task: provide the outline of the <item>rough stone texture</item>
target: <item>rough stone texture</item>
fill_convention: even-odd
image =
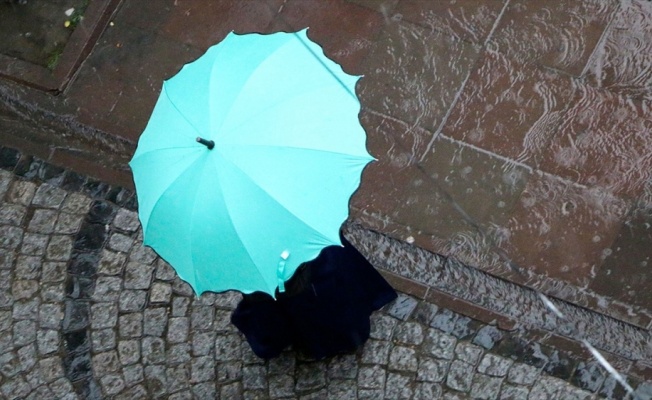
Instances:
[[[565,380],[551,376],[545,363],[563,363],[561,353],[545,352],[542,345],[511,346],[523,332],[506,330],[460,314],[402,292],[398,300],[372,315],[370,338],[359,351],[325,360],[307,360],[289,349],[276,359],[265,361],[255,356],[240,333],[228,321],[241,296],[237,293],[205,294],[197,298],[187,284],[181,282],[171,267],[142,245],[142,237],[133,212],[101,199],[60,188],[42,187],[44,183],[15,181],[3,184],[7,191],[0,203],[0,227],[6,235],[0,238],[0,247],[11,255],[0,270],[0,395],[9,398],[113,398],[117,399],[150,398],[188,399],[192,398],[299,399],[338,399],[529,398],[587,398],[593,393],[617,398],[619,390],[590,359],[582,361]],[[636,388],[642,395],[649,391],[649,384],[641,381]],[[36,206],[31,217],[21,208]],[[67,220],[58,229],[63,214]],[[46,215],[59,222],[47,221]]]

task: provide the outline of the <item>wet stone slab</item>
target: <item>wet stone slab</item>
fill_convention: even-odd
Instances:
[[[638,98],[645,97],[649,98],[652,93],[652,63],[650,47],[652,36],[652,6],[649,1],[639,0],[625,2],[619,11],[606,34],[606,39],[597,50],[588,68],[588,76],[596,86],[607,88],[616,92],[633,96]]]
[[[526,0],[515,0],[509,4],[488,44],[489,49],[496,50],[520,62],[534,62],[579,76],[582,72],[608,24],[618,9],[618,3],[614,1],[588,0],[570,3],[560,0],[534,3]]]
[[[569,77],[515,60],[500,52],[494,51],[484,51],[481,63],[472,73],[442,130],[445,135],[531,166],[536,166],[536,156],[546,147],[558,125],[572,97],[574,83]]]
[[[358,85],[358,92],[361,102],[374,111],[397,118],[410,124],[434,131],[441,122],[477,57],[478,49],[469,43],[457,40],[438,32],[428,32],[425,28],[403,22],[387,24],[374,49],[365,63],[365,76]]]
[[[463,39],[478,45],[483,45],[506,2],[502,0],[492,0],[484,2],[479,2],[472,0],[448,0],[432,2],[425,2],[418,0],[404,0],[399,2],[394,10],[394,18],[411,22],[432,30],[436,30],[457,38]]]

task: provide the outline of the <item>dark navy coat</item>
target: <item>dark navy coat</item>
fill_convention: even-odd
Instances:
[[[344,246],[331,246],[324,248],[317,258],[300,266],[290,280],[286,282],[286,292],[277,294],[276,300],[266,293],[258,292],[244,296],[231,317],[231,321],[245,336],[255,354],[262,358],[274,358],[290,345],[309,358],[318,359],[354,351],[368,339],[370,331],[370,314],[395,299],[397,295],[393,289],[372,266],[349,242],[342,238]]]

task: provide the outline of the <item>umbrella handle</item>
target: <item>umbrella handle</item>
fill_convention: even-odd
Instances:
[[[197,142],[202,144],[206,146],[209,150],[212,150],[214,148],[215,144],[216,143],[212,140],[208,140],[200,137],[197,137],[196,140]]]
[[[288,250],[284,250],[280,255],[281,259],[279,262],[277,270],[277,276],[279,293],[281,293],[285,292],[285,283],[284,276],[286,261],[290,254]]]

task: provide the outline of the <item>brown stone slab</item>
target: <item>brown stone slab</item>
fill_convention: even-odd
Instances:
[[[572,1],[558,0],[536,1],[516,0],[510,2],[488,44],[489,49],[498,51],[519,62],[526,63],[534,63],[562,70],[577,77],[581,74],[609,22],[618,8],[618,2],[601,0]]]
[[[652,310],[652,261],[652,207],[648,208],[637,208],[630,214],[622,226],[614,242],[605,252],[605,260],[597,270],[596,277],[590,284],[589,289],[612,298],[616,298],[623,302],[641,307],[648,310]]]
[[[195,1],[174,1],[172,10],[165,16],[166,20],[160,26],[159,34],[163,35],[172,40],[204,50],[222,40],[229,32],[234,31],[238,33],[271,33],[268,28],[283,3],[281,0],[259,0],[237,1],[227,0]]]
[[[427,286],[420,283],[395,274],[388,271],[383,270],[379,270],[384,279],[396,290],[409,295],[416,297],[420,299],[424,299],[428,290]]]
[[[628,372],[630,374],[644,381],[652,381],[652,360],[646,360],[646,361],[634,363]]]
[[[580,85],[572,105],[564,115],[559,129],[547,147],[541,152],[539,168],[543,170],[590,187],[597,187],[620,196],[635,198],[641,195],[645,183],[652,178],[652,111],[652,101],[637,101],[605,90],[597,89],[587,85]]]
[[[595,84],[627,95],[650,98],[652,94],[652,2],[643,0],[634,0],[623,3],[623,8],[616,16],[609,29],[605,39],[595,53],[588,69],[588,78]]]
[[[97,39],[108,24],[111,17],[122,0],[97,0],[89,3],[88,7],[84,13],[84,17],[69,38],[57,63],[52,71],[42,66],[5,56],[0,55],[0,76],[44,91],[58,93],[64,90],[69,81],[92,49]]]
[[[199,49],[153,34],[146,30],[128,25],[108,28],[81,70],[74,84],[69,89],[67,93],[68,102],[79,105],[77,113],[82,122],[105,129],[113,134],[136,142],[147,123],[160,92],[163,81],[175,75],[183,65],[197,59],[202,54]]]
[[[342,0],[289,0],[283,4],[275,21],[270,27],[271,30],[296,31],[308,28],[308,37],[322,47],[326,56],[341,65],[345,72],[359,75],[364,72],[360,66],[371,50],[374,42],[384,23],[382,14],[365,7]]]
[[[399,0],[347,0],[348,2],[366,7],[383,13],[386,18],[388,18],[390,14],[395,7]]]
[[[433,303],[440,307],[448,309],[469,317],[476,319],[488,324],[495,324],[501,329],[510,331],[515,329],[518,325],[518,322],[510,318],[474,304],[463,300],[457,297],[449,295],[436,289],[430,288],[426,297],[426,301]]]
[[[64,149],[55,149],[48,161],[55,165],[66,167],[78,173],[92,177],[106,183],[116,185],[133,190],[135,189],[131,172],[126,165],[101,165],[95,160],[87,159],[88,155],[75,153]]]
[[[359,97],[364,106],[381,113],[434,132],[439,126],[476,61],[480,49],[469,43],[461,41],[439,32],[429,32],[424,28],[408,23],[396,23],[390,21],[386,26],[374,49],[363,65],[365,78],[358,85]]]
[[[536,176],[529,180],[508,222],[509,238],[500,245],[516,264],[537,274],[569,283],[578,287],[585,287],[594,279],[596,270],[609,250],[627,211],[627,203],[604,192],[579,188],[556,178],[545,176]]]
[[[573,93],[573,84],[570,78],[539,68],[516,62],[501,53],[485,52],[478,68],[473,71],[443,128],[442,133],[455,139],[463,141],[520,162],[535,165],[534,156],[545,149],[560,121]]]
[[[506,2],[505,0],[488,0],[480,2],[476,0],[440,0],[434,1],[412,0],[402,0],[394,10],[394,16],[430,29],[440,31],[446,34],[481,45],[483,45]]]
[[[430,144],[434,139],[436,135],[431,132],[416,126],[410,125],[397,119],[374,112],[367,109],[362,109],[359,118],[360,122],[366,133],[367,141],[366,146],[371,155],[379,160],[390,161],[394,165],[399,167],[417,163],[421,159],[426,155]]]
[[[430,150],[419,164],[423,170],[446,194],[446,201],[450,201],[453,205],[477,225],[482,227],[497,226],[504,226],[507,221],[509,214],[517,202],[530,176],[530,170],[519,165],[477,150],[462,143],[441,136],[433,141]]]

